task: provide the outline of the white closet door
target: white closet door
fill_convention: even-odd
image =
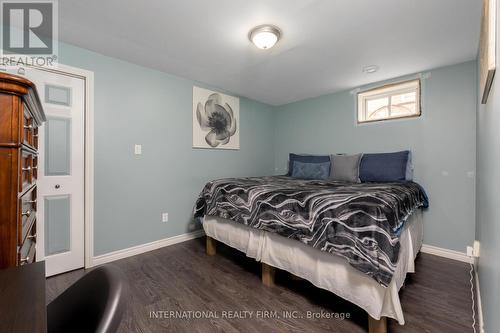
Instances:
[[[46,274],[49,276],[84,267],[84,143],[84,137],[85,83],[83,79],[68,75],[32,68],[25,68],[25,76],[35,83],[46,114],[47,120],[39,130],[39,143],[37,221],[37,260],[46,260]]]

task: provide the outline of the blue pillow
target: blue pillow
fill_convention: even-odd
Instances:
[[[385,182],[406,181],[406,175],[409,151],[402,151],[400,152],[372,154],[364,154],[361,161],[360,168],[360,176],[361,182]]]
[[[308,179],[326,179],[329,177],[330,169],[330,162],[318,163],[306,163],[295,161],[293,165],[292,176],[293,178]]]
[[[289,163],[288,176],[292,175],[293,166],[295,161],[297,161],[305,163],[323,163],[327,162],[330,163],[330,156],[328,155],[299,155],[291,153],[289,155]]]

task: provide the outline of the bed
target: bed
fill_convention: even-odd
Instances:
[[[215,255],[215,240],[225,243],[262,263],[262,282],[272,286],[275,268],[286,270],[363,308],[369,315],[370,332],[385,332],[387,325],[386,318],[392,318],[404,325],[404,316],[398,294],[407,274],[415,271],[414,260],[422,244],[423,225],[421,208],[428,207],[428,200],[424,190],[414,182],[352,184],[325,180],[300,180],[285,176],[234,178],[217,180],[207,183],[197,201],[195,215],[202,218],[204,230],[207,236],[207,254]]]

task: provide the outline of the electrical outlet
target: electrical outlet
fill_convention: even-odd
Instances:
[[[473,251],[474,257],[480,257],[480,242],[476,240],[475,239],[473,246]]]
[[[467,256],[469,257],[473,257],[473,247],[469,246],[467,246]]]
[[[136,144],[134,147],[134,154],[137,155],[141,155],[142,153],[142,145]]]
[[[168,213],[162,213],[162,222],[168,222],[168,217],[169,219]]]

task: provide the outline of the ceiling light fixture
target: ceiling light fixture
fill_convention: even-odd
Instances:
[[[261,49],[268,49],[274,46],[279,40],[281,36],[281,30],[275,26],[271,25],[261,25],[252,29],[249,33],[248,37],[251,42],[257,47]]]
[[[362,71],[365,73],[370,74],[377,72],[379,69],[379,67],[375,65],[371,65],[363,67]]]

